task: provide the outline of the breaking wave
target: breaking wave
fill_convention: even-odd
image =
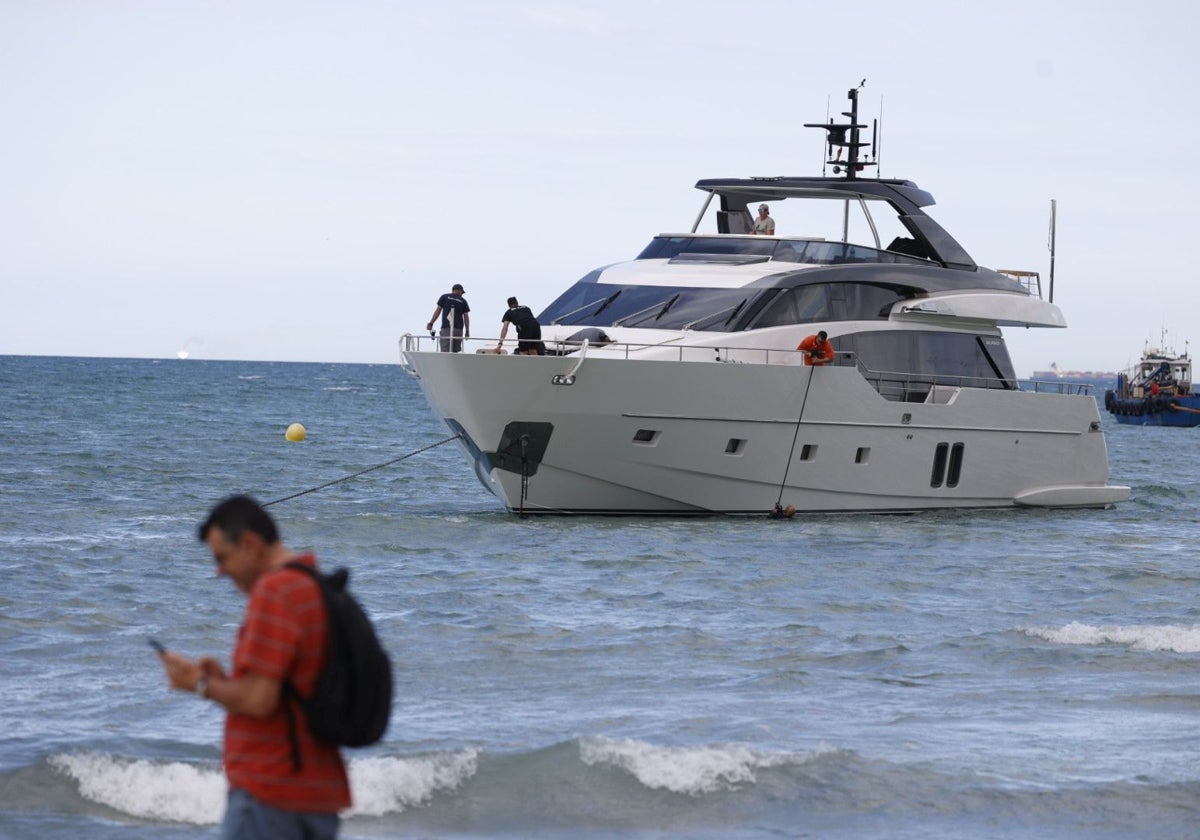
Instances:
[[[1044,627],[1031,627],[1023,628],[1024,633],[1056,644],[1096,646],[1101,645],[1123,645],[1135,650],[1162,651],[1180,653],[1200,653],[1200,626],[1169,625],[1155,626],[1142,625],[1122,626],[1095,626],[1074,622],[1060,628]]]
[[[223,816],[227,787],[222,767],[212,763],[131,759],[95,751],[55,755],[48,760],[52,768],[74,780],[82,797],[136,818],[202,825],[219,823]],[[476,751],[463,751],[405,758],[391,757],[352,758],[348,765],[354,805],[344,816],[379,816],[426,804],[436,792],[453,790],[477,771]]]

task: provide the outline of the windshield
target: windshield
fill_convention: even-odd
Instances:
[[[749,300],[763,291],[758,289],[717,289],[653,286],[622,286],[581,281],[569,289],[541,313],[538,320],[543,324],[556,324],[576,326],[632,326],[651,329],[690,329],[714,331],[729,331],[736,317],[744,311]]]
[[[890,251],[881,250],[866,246],[823,240],[782,239],[728,236],[658,236],[638,255],[637,259],[672,259],[692,257],[737,255],[747,257],[761,257],[779,261],[809,264],[835,264],[863,262],[928,264],[927,260]]]

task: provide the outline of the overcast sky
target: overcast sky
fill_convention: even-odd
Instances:
[[[0,0],[0,354],[169,357],[186,348],[196,358],[355,362],[395,362],[400,334],[421,331],[439,295],[457,281],[466,287],[477,335],[495,335],[509,294],[538,311],[588,270],[636,255],[655,233],[689,229],[704,197],[693,185],[699,178],[818,174],[823,133],[801,127],[844,109],[846,91],[864,79],[862,117],[882,116],[881,175],[912,179],[938,199],[929,211],[984,266],[1049,272],[1048,225],[1052,198],[1058,205],[1055,301],[1064,309],[1068,330],[1006,330],[1018,375],[1049,366],[1115,371],[1136,358],[1146,340],[1200,341],[1196,255],[1200,4],[1192,2],[856,2],[525,2],[285,1],[256,2]]]

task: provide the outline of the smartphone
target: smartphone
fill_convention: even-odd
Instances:
[[[148,643],[160,656],[166,653],[166,648],[156,639],[152,637],[147,638]]]

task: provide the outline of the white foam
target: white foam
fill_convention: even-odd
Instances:
[[[625,769],[646,786],[694,796],[756,781],[756,771],[780,765],[802,763],[812,756],[793,753],[763,753],[742,745],[728,745],[717,747],[671,747],[651,744],[630,739],[617,740],[596,737],[581,739],[580,744],[580,758],[586,765],[609,764]]]
[[[473,750],[412,758],[376,757],[357,759],[350,762],[349,769],[354,805],[349,811],[345,812],[347,816],[380,816],[389,812],[400,812],[410,807],[427,803],[436,792],[454,790],[464,781],[474,775],[477,769],[477,752]]]
[[[180,762],[158,762],[117,757],[108,754],[84,752],[52,756],[50,766],[76,780],[82,797],[138,818],[204,825],[218,825],[224,814],[227,785],[223,770],[217,765],[203,766]],[[378,816],[428,802],[438,790],[453,790],[477,771],[477,752],[473,750],[411,758],[375,757],[352,759],[348,767],[354,805],[344,815]]]
[[[76,780],[82,797],[136,817],[201,825],[219,823],[224,813],[227,786],[222,770],[218,767],[207,768],[181,762],[158,763],[145,760],[130,760],[99,753],[77,753],[53,756],[48,760],[51,766]]]
[[[1200,651],[1200,626],[1167,625],[1094,626],[1073,622],[1061,628],[1039,627],[1022,628],[1026,634],[1058,644],[1079,645],[1100,645],[1111,644],[1124,645],[1137,650],[1195,653]]]

